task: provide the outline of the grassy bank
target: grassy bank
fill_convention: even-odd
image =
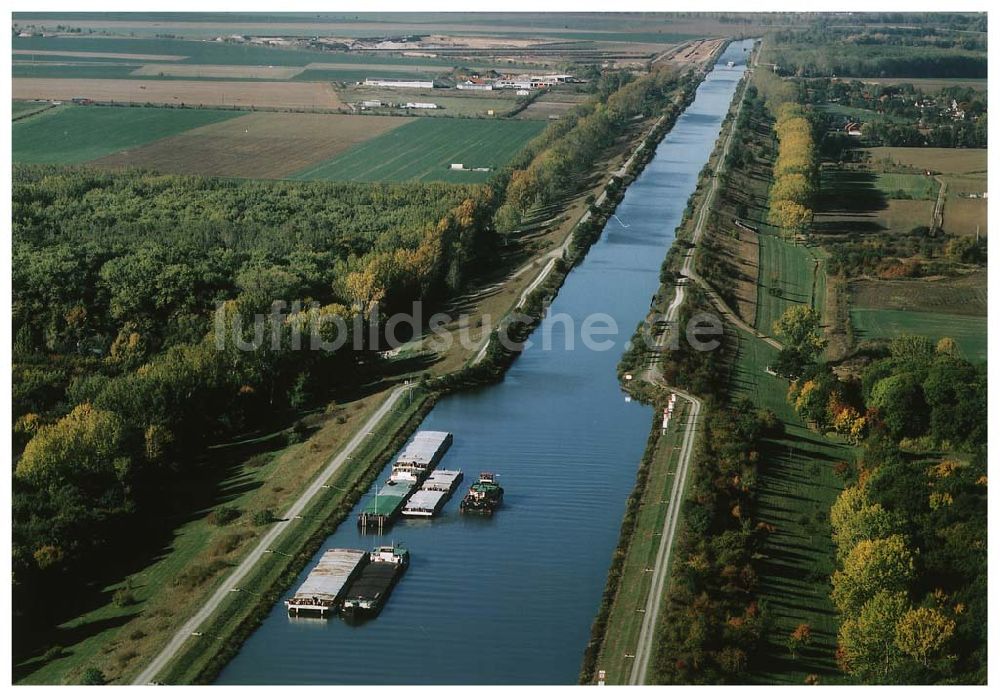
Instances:
[[[660,411],[655,412],[647,450],[640,465],[636,485],[627,505],[634,510],[629,536],[616,549],[613,567],[619,571],[619,583],[607,610],[603,639],[586,676],[581,675],[581,683],[592,683],[596,670],[605,670],[608,685],[623,685],[628,683],[652,578],[651,571],[655,563],[678,460],[684,425],[690,409],[685,405],[674,414],[669,429],[662,431]]]

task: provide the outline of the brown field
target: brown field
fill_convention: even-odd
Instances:
[[[188,56],[174,55],[142,54],[74,51],[32,50],[13,50],[13,55],[40,55],[61,56],[79,58],[97,58],[128,59],[154,61],[180,61]]]
[[[850,283],[850,291],[853,305],[860,308],[881,308],[911,311],[925,311],[977,316],[985,316],[987,312],[987,271],[981,270],[958,277],[934,280],[925,279],[903,280],[858,280]]]
[[[830,234],[843,234],[858,230],[867,230],[873,223],[889,231],[908,232],[919,226],[930,226],[933,214],[934,202],[930,200],[903,200],[891,199],[886,201],[886,208],[858,213],[839,211],[817,211],[814,220],[815,225]]]
[[[889,199],[887,208],[878,212],[877,217],[880,223],[890,231],[907,232],[918,226],[930,226],[934,211],[934,202],[930,200],[905,200]]]
[[[545,120],[553,116],[560,118],[576,106],[577,103],[561,101],[535,100],[523,110],[517,114],[517,118],[526,119]]]
[[[193,78],[232,78],[273,79],[280,80],[289,79],[303,71],[301,67],[235,65],[211,65],[181,64],[177,65],[145,64],[131,73],[137,76],[156,76],[160,75]]]
[[[945,203],[942,228],[948,233],[956,235],[975,235],[977,231],[982,235],[987,234],[987,200],[979,199],[973,200],[949,196]]]
[[[987,149],[920,148],[914,147],[877,147],[868,149],[871,154],[872,161],[888,160],[906,166],[920,168],[947,174],[987,172]]]
[[[131,79],[14,78],[12,82],[13,100],[43,99],[68,100],[78,97],[85,97],[98,102],[170,104],[307,109],[337,109],[345,107],[330,84],[306,82],[232,82],[218,81],[152,80],[148,82]]]
[[[704,40],[697,40],[674,47],[655,59],[654,63],[684,67],[707,62],[713,56],[725,39],[706,39]]]
[[[327,160],[353,146],[406,123],[409,118],[395,117],[286,113],[254,113],[191,130],[132,150],[119,152],[91,162],[94,166],[111,168],[140,167],[166,173],[249,178],[281,178],[304,169],[311,164]]]

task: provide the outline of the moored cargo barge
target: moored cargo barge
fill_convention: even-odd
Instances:
[[[365,531],[371,530],[381,534],[396,519],[407,500],[420,486],[441,459],[454,440],[452,434],[444,431],[419,431],[407,444],[394,463],[389,479],[366,504],[358,516],[358,527]]]
[[[316,566],[293,596],[284,602],[290,615],[316,615],[323,617],[336,610],[348,585],[357,575],[369,557],[369,552],[357,549],[330,549],[325,552]]]
[[[454,441],[451,433],[442,431],[418,431],[406,446],[395,461],[390,480],[396,481],[409,480],[421,482],[427,475],[440,461],[444,454]]]
[[[420,489],[411,495],[407,501],[402,511],[403,515],[407,516],[431,518],[437,515],[444,503],[448,500],[463,477],[462,471],[442,470],[434,470],[427,478]]]
[[[364,619],[376,616],[381,610],[392,589],[409,565],[409,552],[400,546],[379,546],[370,553],[368,562],[346,590],[341,608],[341,615],[347,622],[358,622]]]
[[[363,531],[372,530],[380,533],[394,521],[407,499],[416,489],[416,482],[403,481],[399,482],[390,481],[383,485],[364,507],[358,517],[358,525]]]

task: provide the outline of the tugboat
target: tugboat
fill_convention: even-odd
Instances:
[[[350,585],[341,604],[341,615],[348,623],[354,623],[377,616],[381,610],[392,589],[409,564],[409,552],[404,548],[394,545],[378,546],[369,554],[369,561],[360,574]]]
[[[481,472],[477,481],[470,488],[469,492],[463,499],[460,506],[460,511],[464,513],[491,515],[502,504],[504,490],[499,484],[493,473],[487,472]]]

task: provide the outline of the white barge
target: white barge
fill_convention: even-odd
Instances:
[[[406,480],[420,482],[438,463],[453,441],[452,433],[441,431],[419,431],[406,446],[395,462],[390,477],[390,481],[402,481]]]
[[[449,498],[463,478],[462,471],[444,470],[434,470],[426,479],[421,488],[410,496],[402,511],[403,516],[424,517],[430,518],[437,515],[443,505]]]
[[[330,549],[325,552],[318,563],[295,594],[285,602],[289,615],[316,615],[324,617],[338,608],[344,592],[349,584],[367,561],[369,556],[368,552],[358,549]]]

